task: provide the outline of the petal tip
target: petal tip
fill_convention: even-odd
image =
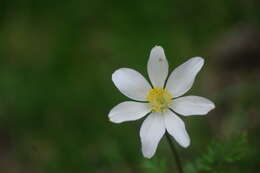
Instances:
[[[162,46],[158,45],[156,45],[152,48],[154,49],[155,48],[159,48],[163,49]]]
[[[111,112],[113,111],[110,111],[108,115],[108,118],[110,122],[115,123],[120,123],[117,119],[116,120]]]
[[[115,70],[112,74],[112,81],[115,82],[117,74],[120,70],[121,69],[119,69]]]
[[[209,111],[210,111],[216,108],[215,104],[212,102],[211,107]]]
[[[108,116],[108,120],[111,122],[115,123],[115,122],[112,117],[110,113]]]
[[[109,120],[110,122],[118,124],[122,122],[121,121],[114,119],[111,117],[109,117]]]
[[[196,64],[198,64],[202,66],[202,64],[203,66],[205,61],[204,58],[200,57],[201,56],[197,56],[190,59],[191,60]]]
[[[143,153],[143,156],[147,159],[151,159],[153,157],[149,155],[144,155]]]
[[[127,68],[120,68],[116,70],[112,73],[112,80],[115,79],[116,75],[117,76],[119,72]]]
[[[188,140],[182,143],[181,146],[184,148],[188,148],[190,145],[190,139],[188,139]]]
[[[207,99],[209,107],[208,111],[207,112],[207,113],[216,108],[215,103],[214,103],[210,100]]]
[[[196,60],[199,64],[203,65],[205,61],[204,58],[198,56],[193,58],[195,59],[193,60]]]
[[[144,148],[142,148],[142,153],[145,158],[150,159],[152,158],[155,153],[151,153],[144,150]]]
[[[196,57],[192,57],[197,60],[204,61],[204,58],[203,58],[199,56],[194,56]]]
[[[190,145],[190,143],[188,144],[183,145],[184,148],[188,148]]]
[[[151,52],[159,52],[164,53],[164,49],[160,46],[159,45],[155,45],[152,49]]]

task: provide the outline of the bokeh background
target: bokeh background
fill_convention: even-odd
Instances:
[[[129,100],[116,89],[111,80],[112,72],[121,67],[132,67],[147,76],[146,65],[151,48],[157,44],[164,47],[171,69],[193,56],[203,56],[206,62],[189,94],[204,96],[216,102],[216,108],[206,116],[199,116],[184,118],[187,128],[192,140],[191,146],[186,150],[176,145],[184,164],[191,172],[191,164],[207,151],[209,144],[214,140],[224,142],[232,140],[235,135],[247,133],[248,156],[240,162],[233,162],[227,167],[238,172],[257,172],[259,168],[260,97],[260,2],[256,0],[199,0],[195,1],[181,0],[170,0],[154,1],[146,0],[112,1],[100,0],[93,1],[85,0],[0,0],[0,173],[110,173],[123,173],[177,172],[169,147],[163,138],[154,158],[150,160],[143,158],[140,147],[139,130],[142,120],[120,124],[110,123],[107,116],[111,108],[120,102]]]

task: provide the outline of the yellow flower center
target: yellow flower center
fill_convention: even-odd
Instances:
[[[146,97],[152,109],[152,111],[157,112],[163,112],[169,107],[172,102],[172,98],[173,98],[172,94],[167,91],[167,89],[161,88],[152,88],[148,93]]]

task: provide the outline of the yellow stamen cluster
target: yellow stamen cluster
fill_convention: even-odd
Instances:
[[[172,100],[173,96],[167,90],[163,88],[152,88],[148,93],[146,97],[152,109],[152,111],[157,112],[163,112],[169,107],[172,102]]]

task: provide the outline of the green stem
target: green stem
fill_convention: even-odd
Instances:
[[[176,162],[176,163],[179,173],[183,173],[182,165],[180,159],[180,158],[177,152],[171,139],[171,137],[167,131],[166,134],[167,140],[169,144],[171,149]]]

